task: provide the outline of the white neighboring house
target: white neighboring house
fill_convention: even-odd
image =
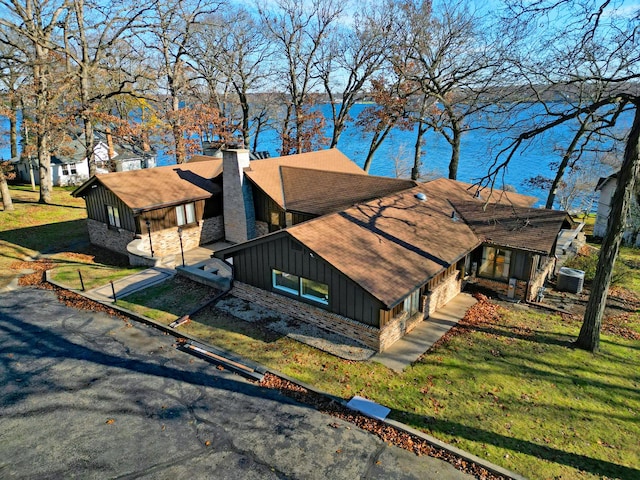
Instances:
[[[593,232],[594,237],[602,238],[606,234],[611,202],[617,186],[617,172],[607,177],[600,178],[595,190],[600,192],[597,214]],[[626,244],[631,244],[635,246],[640,246],[640,217],[639,219],[640,208],[637,196],[632,199],[631,213],[627,221],[627,227],[623,236],[623,239]]]
[[[156,167],[156,154],[153,150],[140,148],[136,146],[122,143],[113,145],[110,135],[95,131],[94,156],[98,173],[107,173],[115,171],[126,171],[147,168]],[[84,146],[84,135],[78,135],[64,146],[64,154],[51,155],[51,172],[53,186],[79,185],[89,179],[89,169]],[[36,157],[13,160],[19,179],[24,182],[39,184],[39,170]]]

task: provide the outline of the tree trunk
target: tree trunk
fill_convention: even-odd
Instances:
[[[247,149],[250,148],[250,106],[245,92],[240,91],[238,94],[240,102],[242,113],[242,128],[243,144],[243,148]]]
[[[173,120],[172,131],[175,143],[175,155],[177,164],[183,164],[186,160],[186,148],[184,136],[183,137],[182,122],[180,117],[179,100],[176,93],[172,93],[172,106]]]
[[[587,305],[583,323],[576,343],[577,347],[593,352],[599,350],[600,330],[613,270],[621,242],[634,193],[634,184],[640,173],[640,100],[635,106],[635,112],[634,121],[628,137],[622,166],[617,176],[617,186],[612,200],[606,233],[601,248],[595,277],[592,285],[591,294]]]
[[[422,152],[422,143],[424,135],[427,130],[427,126],[421,119],[418,123],[418,130],[415,144],[414,159],[413,166],[411,172],[411,179],[417,181],[420,176],[420,172]]]
[[[10,103],[11,115],[9,119],[10,123],[10,145],[11,157],[12,159],[17,158],[18,154],[18,135],[17,118],[19,102],[18,101],[15,92],[10,94]]]
[[[573,154],[580,139],[586,130],[586,122],[581,122],[580,127],[573,138],[571,143],[565,152],[559,165],[554,179],[550,188],[545,207],[547,209],[552,209],[554,203],[558,188],[563,177],[570,159]]]
[[[368,173],[372,162],[373,156],[395,124],[396,122],[391,123],[393,124],[386,124],[383,129],[376,130],[372,139],[369,149],[363,168],[364,171]]]
[[[0,192],[2,200],[4,207],[4,211],[10,211],[14,210],[14,208],[9,189],[7,183],[6,178],[2,169],[0,166]]]
[[[460,150],[461,138],[462,134],[460,125],[458,121],[453,119],[452,115],[451,125],[452,129],[452,141],[450,142],[452,150],[450,162],[449,167],[449,179],[456,180],[457,178],[457,173],[459,165]]]
[[[51,168],[51,161],[50,154],[48,150],[48,141],[46,133],[41,133],[39,132],[37,136],[37,146],[39,170],[40,190],[39,203],[51,204],[52,200],[52,196],[53,182]]]

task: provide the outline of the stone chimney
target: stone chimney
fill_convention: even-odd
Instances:
[[[246,241],[255,237],[255,217],[251,185],[247,181],[244,175],[244,169],[250,166],[249,150],[244,149],[223,150],[223,205],[225,236],[227,241],[237,243]]]

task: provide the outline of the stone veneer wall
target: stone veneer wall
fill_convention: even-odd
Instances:
[[[135,233],[119,228],[110,228],[107,224],[88,218],[87,221],[87,227],[91,243],[122,254],[127,255],[127,246],[135,237]]]
[[[337,333],[356,340],[377,351],[381,351],[381,333],[379,329],[327,311],[323,309],[271,292],[266,291],[240,282],[235,281],[231,291],[232,295],[250,302],[314,325],[329,331]]]
[[[182,236],[183,250],[186,251],[196,248],[202,244],[212,242],[224,238],[224,222],[222,216],[217,216],[200,221],[197,226],[190,226],[182,229]],[[163,257],[169,255],[180,255],[180,241],[177,227],[172,227],[167,229],[151,232],[151,237],[153,245],[154,257]],[[150,246],[148,240],[148,235],[142,235],[141,250],[150,254]]]
[[[423,310],[425,318],[429,316],[434,312],[448,303],[452,299],[462,291],[462,283],[459,270],[455,272],[443,281],[428,294],[423,297]]]
[[[529,296],[525,301],[535,301],[539,290],[544,284],[547,279],[555,270],[556,259],[550,258],[546,265],[540,270],[536,272],[536,275],[533,281],[531,281],[531,286],[529,292]]]

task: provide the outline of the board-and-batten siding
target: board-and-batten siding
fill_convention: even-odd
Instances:
[[[329,301],[328,310],[335,313],[372,326],[378,327],[382,304],[352,281],[304,248],[300,251],[292,248],[295,241],[287,235],[283,235],[266,242],[259,242],[233,254],[234,276],[238,281],[252,285],[265,290],[288,296],[286,293],[274,289],[272,285],[272,269],[276,269],[329,285]],[[291,297],[312,305],[327,308],[318,303],[291,294]]]
[[[152,231],[163,230],[169,228],[177,228],[177,221],[176,206],[172,206],[140,213],[140,224],[145,234],[147,229],[146,220],[150,220],[150,226]],[[195,203],[195,217],[197,222],[201,221],[203,217],[204,205],[205,200],[200,200],[191,203]]]
[[[136,218],[131,209],[114,194],[109,190],[100,185],[91,190],[89,194],[85,196],[88,217],[103,223],[108,224],[108,216],[106,206],[109,205],[117,207],[120,215],[121,228],[138,234],[147,232],[146,220],[150,220],[150,226],[152,231],[163,230],[169,228],[177,228],[177,221],[176,206],[162,208],[142,213]],[[203,216],[205,200],[194,201],[195,207],[196,221],[200,222]]]
[[[139,233],[133,213],[130,208],[109,190],[100,185],[92,190],[85,196],[87,211],[87,216],[92,219],[108,225],[107,205],[117,207],[119,212],[120,218],[121,228],[132,232]]]

